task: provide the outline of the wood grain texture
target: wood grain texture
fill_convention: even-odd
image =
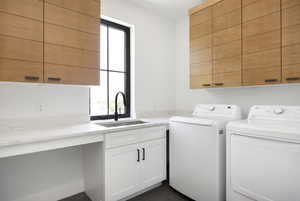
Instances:
[[[190,48],[191,52],[199,51],[200,50],[210,48],[212,44],[211,45],[212,40],[212,36],[211,35],[207,35],[202,37],[201,37],[190,41]]]
[[[281,66],[277,66],[279,67],[265,68],[261,68],[247,69],[243,69],[243,85],[262,85],[277,84],[281,83]],[[273,79],[277,81],[271,82],[266,82],[266,80],[271,80]]]
[[[207,62],[209,61],[210,63],[212,59],[212,53],[211,48],[207,48],[209,49],[198,50],[200,51],[191,52],[190,57],[190,63],[193,64]]]
[[[299,5],[285,9],[282,10],[282,25],[283,27],[299,25],[300,23],[300,3]]]
[[[0,25],[1,29],[0,30],[0,34],[26,39],[39,41],[43,42],[43,24],[41,21],[33,20],[15,15],[13,14],[9,14],[2,12],[0,12]]]
[[[193,89],[210,88],[212,87],[212,75],[203,75],[195,76],[191,75],[190,78],[190,88]]]
[[[282,82],[285,83],[300,83],[300,63],[296,64],[290,65],[284,65],[282,69],[282,79],[283,77]]]
[[[280,30],[281,26],[281,18],[280,20],[281,15],[280,12],[277,12],[261,17],[255,19],[247,22],[243,24],[243,37],[245,38],[259,34],[267,33],[268,32],[273,31]]]
[[[269,32],[262,34],[249,37],[243,39],[243,53],[246,54],[263,51],[271,49],[280,48],[281,44],[281,31],[280,30]]]
[[[234,57],[226,58],[218,60],[214,60],[213,63],[213,72],[214,74],[219,73],[238,72],[241,72],[242,68],[241,69],[242,60],[241,56],[236,56]]]
[[[282,48],[282,59],[284,67],[286,65],[288,65],[296,64],[300,63],[300,44],[296,44],[296,45],[287,46]]]
[[[243,22],[244,22],[260,17],[270,14],[274,12],[280,11],[280,0],[258,0],[254,2],[243,7]]]
[[[248,5],[256,2],[257,1],[259,0],[242,0],[242,6],[244,7]]]
[[[241,40],[236,41],[232,42],[231,42],[224,45],[216,46],[214,47],[213,52],[213,60],[217,60],[225,58],[237,56],[241,55]]]
[[[49,43],[54,44],[67,46],[82,49],[93,51],[99,51],[99,34],[91,34],[78,31],[51,24],[45,23],[45,43]]]
[[[10,37],[4,36],[5,35],[0,35],[0,57],[5,58],[16,59],[29,61],[38,62],[43,62],[43,43],[34,41],[27,40]]]
[[[45,44],[45,62],[48,63],[67,65],[73,66],[90,68],[99,69],[99,60],[100,56],[97,52],[78,49],[62,46],[59,45]]]
[[[239,8],[235,10],[231,12],[230,12],[218,17],[213,18],[213,30],[212,30],[214,33],[222,30],[230,28],[234,26],[242,24],[241,23],[241,8]]]
[[[205,22],[204,22],[200,24],[193,26],[190,27],[190,36],[191,40],[192,40],[202,37],[206,35],[208,35],[212,33],[212,21],[207,21]]]
[[[224,0],[218,3],[213,6],[213,16],[214,18],[219,16],[223,16],[224,14],[228,13],[237,9],[240,9],[242,4],[241,1],[242,0]]]
[[[39,82],[39,83],[43,82],[43,63],[30,62],[26,61],[17,60],[11,59],[0,58],[0,81],[21,82]],[[36,80],[28,80],[24,78],[27,76],[31,76],[38,77],[38,79]]]
[[[43,21],[43,1],[41,0],[1,0],[0,3],[0,11],[6,12],[8,13],[17,15],[25,17],[32,18],[38,20]]]
[[[213,81],[214,87],[218,87],[216,88],[223,87],[234,87],[241,86],[242,82],[241,77],[241,71],[237,71],[235,72],[219,73],[215,73],[214,76]]]
[[[207,0],[198,5],[190,9],[189,10],[189,14],[191,15],[204,9],[206,9],[206,8],[211,6],[221,1],[224,1],[222,0]]]
[[[210,62],[202,62],[204,63],[191,64],[190,67],[190,74],[194,76],[201,75],[211,75],[212,71],[212,63]]]
[[[281,0],[282,2],[282,9],[283,9],[295,6],[300,4],[300,1],[298,0]]]
[[[210,7],[204,9],[194,13],[194,14],[190,16],[190,25],[192,26],[196,26],[194,25],[200,24],[204,22],[210,21],[212,18],[212,13],[211,13],[212,11]]]
[[[281,66],[281,49],[279,48],[278,48],[270,50],[257,52],[253,54],[243,55],[243,68],[246,69],[254,69],[254,68],[258,69],[265,68],[269,68],[274,66],[279,67]]]
[[[282,45],[285,46],[293,45],[299,43],[300,43],[300,24],[298,25],[291,26],[287,27],[284,27],[282,30]]]
[[[100,24],[99,19],[76,12],[73,11],[68,9],[62,8],[52,4],[45,3],[45,22],[70,28],[90,33],[99,34],[99,26],[100,28],[99,22]]]
[[[93,0],[52,0],[45,0],[45,2],[53,4],[63,8],[65,8],[82,13],[86,15],[88,15],[92,16],[96,18],[100,18],[100,0],[99,1]]]
[[[63,66],[64,65],[59,65],[45,64],[44,67],[44,76],[45,82],[49,83],[62,84],[73,84],[78,85],[76,84],[83,85],[100,85],[99,70],[95,69],[80,68]],[[57,78],[61,79],[57,81],[52,81],[48,79],[50,78]]]
[[[228,43],[233,41],[240,40],[242,39],[241,34],[241,25],[237,25],[237,26],[223,30],[213,34],[213,45],[216,46]]]

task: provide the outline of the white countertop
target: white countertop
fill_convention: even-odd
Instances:
[[[27,126],[11,126],[13,125],[0,124],[0,158],[13,156],[17,155],[61,148],[86,144],[98,142],[103,142],[105,134],[148,127],[159,126],[168,126],[168,118],[146,118],[142,120],[149,122],[145,124],[108,128],[97,124],[101,121],[87,122],[77,122],[65,124],[60,122],[59,124],[48,124],[36,122],[36,125],[31,123],[31,125],[23,124]]]

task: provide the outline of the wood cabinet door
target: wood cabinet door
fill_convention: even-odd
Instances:
[[[219,88],[220,87],[228,87],[241,86],[242,74],[241,72],[242,68],[241,53],[242,55],[242,36],[241,32],[242,28],[241,22],[242,12],[241,7],[242,3],[241,0],[226,0],[218,3],[213,6],[213,35],[212,39],[213,47],[212,45],[213,59],[213,87]]]
[[[199,11],[195,13],[190,16],[190,89],[209,88],[212,86],[212,48],[212,12],[211,7],[209,7]]]
[[[37,0],[1,0],[0,3],[0,75],[0,81],[25,82],[43,82],[43,5],[43,1]]]
[[[141,159],[141,176],[140,185],[141,189],[144,189],[151,186],[163,181],[166,179],[166,138],[147,142],[139,145],[140,149],[142,150]]]
[[[80,1],[82,0],[45,0],[45,25],[44,23],[45,36],[44,40],[45,44],[44,54],[45,60],[45,82],[50,83],[84,85],[99,85],[100,81],[100,55],[99,51],[100,41],[100,1],[94,0]]]
[[[243,19],[242,17],[243,24],[242,28],[243,48],[243,85],[262,85],[277,84],[281,83],[281,25],[280,0],[259,0],[255,1],[249,0],[243,0]]]
[[[282,57],[282,83],[300,83],[300,1],[286,1],[286,0],[282,2],[283,11],[282,12]]]
[[[138,149],[140,152],[139,146],[136,144],[133,145],[125,146],[108,150],[106,150],[105,157],[105,201],[116,201],[133,194],[137,192],[139,188],[140,176],[140,167],[141,161],[139,162],[137,161],[142,159],[138,155]]]

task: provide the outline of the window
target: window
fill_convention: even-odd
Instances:
[[[90,87],[90,110],[91,120],[110,119],[114,118],[115,107],[114,109],[115,101],[115,94],[120,91],[126,94],[126,106],[124,107],[122,96],[119,96],[118,103],[118,108],[119,118],[130,117],[130,28],[105,20],[101,20],[101,25],[100,60],[100,86]]]

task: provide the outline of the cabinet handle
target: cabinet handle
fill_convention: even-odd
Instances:
[[[140,162],[140,150],[138,148],[137,151],[138,157],[137,162]]]
[[[216,83],[213,85],[219,86],[223,86],[225,84],[223,83]]]
[[[269,79],[265,80],[265,82],[277,82],[279,80],[277,79]]]
[[[145,158],[145,148],[142,148],[143,152],[143,159],[142,159],[144,162]]]
[[[39,80],[39,77],[35,76],[25,76],[25,79],[28,80],[34,81]]]
[[[61,78],[49,77],[48,80],[51,81],[61,81]]]
[[[300,80],[300,78],[298,77],[289,77],[291,78],[286,78],[287,81],[295,81]]]
[[[206,87],[210,87],[212,85],[208,84],[204,84],[201,86]]]

